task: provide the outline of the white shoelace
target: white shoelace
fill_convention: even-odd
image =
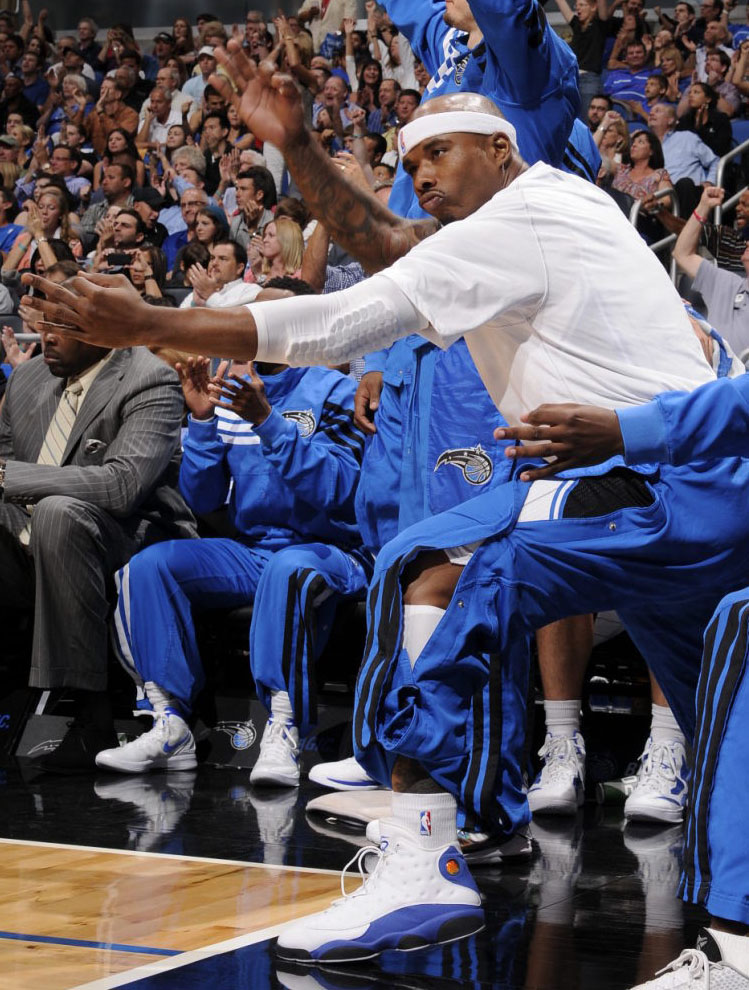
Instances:
[[[656,977],[687,966],[690,979],[704,978],[704,990],[710,990],[710,964],[705,953],[697,949],[689,948],[682,951],[678,958],[656,973]]]
[[[276,745],[280,744],[285,745],[293,757],[296,757],[299,748],[297,743],[288,730],[286,724],[274,720],[269,722],[266,731],[268,744],[272,745]],[[266,737],[264,736],[264,742],[266,741]]]
[[[372,884],[384,860],[384,854],[379,847],[371,845],[360,848],[343,868],[340,880],[342,898],[334,903],[339,903],[343,900],[358,896],[364,892],[366,886]],[[361,886],[351,892],[345,891],[345,882],[348,869],[353,866],[357,866],[361,880]],[[378,860],[374,870],[370,871],[364,871],[363,862],[366,856],[372,854],[376,855]]]
[[[668,743],[658,743],[651,746],[643,755],[640,771],[638,778],[637,789],[642,792],[664,793],[670,790],[679,773],[674,752],[674,747]]]
[[[580,759],[573,738],[562,736],[548,736],[538,755],[545,763],[541,775],[545,783],[558,780],[568,776],[572,772],[580,776]]]

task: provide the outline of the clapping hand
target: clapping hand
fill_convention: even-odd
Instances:
[[[175,365],[175,369],[179,375],[186,404],[195,419],[210,419],[214,414],[214,405],[210,398],[209,387],[211,382],[210,369],[210,360],[202,356],[188,358],[186,363],[179,362]],[[222,362],[217,370],[217,376],[222,377],[226,372],[228,362]]]
[[[0,337],[5,353],[5,361],[14,369],[24,362],[30,359],[35,353],[38,347],[36,342],[30,344],[23,350],[16,339],[13,329],[5,324],[0,332]]]
[[[212,405],[219,408],[231,410],[243,419],[257,426],[262,424],[271,413],[271,407],[267,399],[264,383],[255,371],[254,362],[248,364],[249,381],[231,373],[227,379],[222,371],[212,380],[208,388]]]

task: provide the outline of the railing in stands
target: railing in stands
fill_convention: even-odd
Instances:
[[[679,205],[675,190],[672,188],[667,188],[656,192],[653,197],[658,200],[667,198],[671,198],[673,214],[678,217],[679,215]],[[649,246],[654,253],[669,247],[677,240],[677,234],[670,234]],[[631,210],[629,218],[632,225],[636,228],[642,204],[642,200],[635,200]],[[669,270],[671,279],[674,284],[676,283],[676,264],[672,256],[669,259]]]
[[[716,176],[716,185],[723,186],[723,178],[726,166],[732,159],[746,152],[749,152],[749,138],[735,147],[719,160]],[[746,188],[746,186],[722,204],[715,208],[714,221],[716,225],[721,225],[723,211],[734,205]]]

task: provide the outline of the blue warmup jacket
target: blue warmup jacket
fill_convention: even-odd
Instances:
[[[320,367],[292,368],[263,378],[272,414],[257,428],[223,409],[210,421],[189,418],[180,473],[180,488],[189,506],[199,515],[215,511],[228,502],[230,518],[238,532],[238,540],[247,544],[260,543],[271,552],[292,544],[320,541],[353,548],[361,544],[354,514],[354,500],[365,438],[353,424],[354,382],[338,372]]]
[[[386,10],[431,75],[424,100],[454,92],[478,93],[492,99],[517,130],[519,149],[525,160],[532,164],[540,159],[558,167],[563,165],[567,143],[579,105],[577,60],[569,47],[548,25],[543,6],[536,0],[472,0],[471,11],[484,36],[482,42],[473,49],[467,47],[467,34],[444,23],[444,0],[383,0]],[[425,216],[417,204],[410,178],[399,167],[389,206],[402,216]]]

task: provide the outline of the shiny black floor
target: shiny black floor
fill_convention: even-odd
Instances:
[[[265,942],[126,985],[149,990],[188,988],[325,990],[367,988],[494,988],[498,990],[625,990],[648,978],[692,942],[703,916],[675,899],[679,872],[680,828],[653,829],[623,825],[621,808],[589,804],[574,820],[548,819],[532,824],[535,852],[532,861],[475,873],[486,903],[487,927],[481,934],[449,946],[409,953],[387,953],[374,962],[345,967],[295,970],[274,960],[272,943]],[[0,769],[0,836],[10,838],[340,870],[358,846],[324,821],[311,822],[305,813],[306,801],[320,791],[307,783],[297,792],[259,793],[250,788],[247,771],[202,767],[194,773],[124,778],[108,776],[65,778],[39,774],[9,758]]]

